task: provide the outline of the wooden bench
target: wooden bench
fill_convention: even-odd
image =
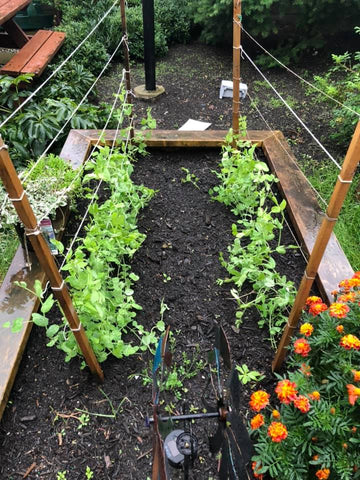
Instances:
[[[61,32],[55,32],[44,30],[40,30],[32,37],[27,36],[26,34],[14,20],[15,14],[31,3],[31,0],[0,0],[0,24],[7,33],[0,35],[0,46],[20,48],[20,50],[0,71],[0,73],[15,76],[25,73],[31,73],[37,76],[41,75],[44,70],[61,46],[65,39],[65,34]]]
[[[46,67],[57,52],[65,40],[66,33],[43,30],[39,30],[20,50],[8,63],[1,68],[0,73],[4,75],[10,75],[15,76],[26,73],[31,73],[36,76],[40,76]]]

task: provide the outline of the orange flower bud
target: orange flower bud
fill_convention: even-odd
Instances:
[[[313,461],[317,461],[319,459],[319,455],[314,455],[312,458]]]
[[[341,332],[342,334],[344,330],[344,326],[342,325],[338,325],[336,328],[337,332],[341,334]]]
[[[354,433],[356,433],[357,429],[355,426],[353,427],[352,427],[351,431]]]
[[[272,417],[276,419],[280,418],[280,412],[278,410],[274,409],[272,412]]]
[[[336,411],[337,410],[333,407],[330,408],[330,413],[333,415],[335,415]]]

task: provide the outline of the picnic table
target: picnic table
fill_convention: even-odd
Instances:
[[[0,0],[0,24],[6,33],[0,34],[0,47],[13,48],[20,48],[19,52],[3,67],[0,69],[0,73],[15,76],[25,73],[32,73],[37,76],[41,75],[48,64],[57,52],[65,40],[65,33],[46,30],[39,30],[32,36],[28,36],[14,20],[15,15],[21,10],[30,4],[32,0]]]

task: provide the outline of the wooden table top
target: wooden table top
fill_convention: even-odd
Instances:
[[[1,25],[11,19],[15,16],[17,12],[21,10],[31,3],[31,0],[0,0],[0,25]]]

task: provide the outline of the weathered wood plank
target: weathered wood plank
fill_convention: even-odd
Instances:
[[[14,75],[20,74],[22,70],[49,37],[52,32],[44,31],[38,31],[26,45],[16,54],[12,58],[1,70],[2,74]]]
[[[45,42],[41,46],[23,68],[20,73],[32,73],[36,75],[36,76],[40,76],[65,41],[66,34],[62,32],[50,32],[51,34]]]
[[[191,148],[214,147],[221,147],[228,132],[223,130],[190,131],[168,130],[154,130],[143,132],[145,136],[145,141],[148,147],[187,147]],[[268,131],[253,131],[249,130],[246,139],[261,146],[263,140],[272,134]],[[102,132],[99,130],[82,130],[83,134],[89,138],[93,144],[96,143]],[[104,136],[104,138],[108,144],[113,143],[116,132],[115,130],[107,130]],[[119,133],[118,138],[122,138]]]
[[[31,0],[0,0],[0,25],[1,25],[15,16],[17,12],[21,10],[31,3]]]
[[[78,168],[87,158],[90,152],[92,146],[91,142],[87,136],[82,133],[84,131],[71,130],[60,153],[60,157],[70,162],[74,169]]]
[[[0,371],[0,420],[6,406],[10,392],[14,382],[19,365],[31,331],[32,325],[29,321],[33,312],[37,310],[38,306],[38,302],[36,298],[20,287],[14,285],[14,281],[25,281],[31,290],[36,279],[40,280],[44,288],[46,279],[44,274],[34,253],[29,251],[29,256],[32,266],[30,271],[27,265],[24,250],[21,246],[19,246],[8,271],[0,288],[0,350],[1,354]],[[8,321],[12,322],[16,317],[22,317],[24,321],[23,329],[19,332],[14,334],[8,329],[3,328],[3,324]],[[63,227],[66,223],[68,216],[68,210],[62,213],[58,213],[54,226],[59,233],[56,237],[60,238],[63,232]]]
[[[311,253],[323,217],[323,213],[319,205],[315,194],[308,181],[297,165],[296,160],[284,137],[281,132],[275,132],[273,136],[266,139],[263,143],[263,149],[272,170],[279,180],[279,187],[287,203],[287,209],[298,237],[307,254]],[[334,234],[332,234],[318,271],[317,280],[320,291],[330,301],[334,300],[331,293],[337,286],[340,281],[353,275],[353,270]]]
[[[55,32],[43,30],[39,30],[28,42],[1,70],[1,74],[14,75],[18,75],[22,73],[32,73],[39,77],[48,64],[61,46],[65,39],[65,34],[61,32]]]

